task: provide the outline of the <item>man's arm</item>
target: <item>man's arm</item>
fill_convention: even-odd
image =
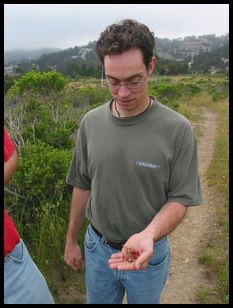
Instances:
[[[71,206],[69,225],[66,237],[66,242],[64,258],[65,262],[73,269],[79,269],[82,264],[82,253],[80,248],[77,244],[77,235],[81,228],[85,215],[85,209],[91,192],[88,190],[84,190],[74,187],[72,195]]]
[[[14,150],[10,158],[4,164],[4,185],[7,185],[9,182],[12,176],[16,169],[17,165],[18,158],[18,154],[17,154],[16,150]]]
[[[125,245],[126,247],[135,249],[135,250],[139,251],[140,255],[134,262],[130,263],[123,260],[123,252],[113,254],[109,260],[109,266],[113,269],[117,268],[119,270],[133,270],[144,269],[147,265],[153,254],[153,248],[154,242],[159,240],[164,236],[169,234],[182,220],[186,214],[188,208],[184,205],[176,202],[167,202],[155,216],[151,222],[144,230],[139,233],[135,234],[129,238]]]
[[[174,230],[176,226],[180,223],[186,214],[188,209],[185,205],[175,202],[167,202],[155,216],[151,222],[142,232],[146,235],[152,238],[154,242],[157,241]]]

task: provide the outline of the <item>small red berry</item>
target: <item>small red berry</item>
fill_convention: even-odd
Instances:
[[[140,253],[134,249],[132,248],[124,247],[124,251],[123,254],[124,252],[123,260],[125,260],[131,263],[132,262],[134,261],[139,257]]]

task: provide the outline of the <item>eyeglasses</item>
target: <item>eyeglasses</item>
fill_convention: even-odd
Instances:
[[[143,79],[145,80],[139,81],[130,81],[122,83],[120,82],[114,81],[110,81],[106,80],[102,83],[107,86],[111,89],[117,91],[119,90],[121,86],[125,86],[127,89],[134,90],[140,88],[142,84],[144,84],[146,82],[146,78]]]

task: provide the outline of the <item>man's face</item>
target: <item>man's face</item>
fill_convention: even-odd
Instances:
[[[139,49],[134,48],[124,52],[120,54],[112,55],[106,55],[104,59],[105,72],[106,78],[109,84],[109,89],[112,95],[117,101],[120,106],[120,108],[129,111],[134,110],[143,102],[148,99],[147,86],[147,81],[148,73],[150,73],[153,71],[154,65],[150,64],[149,67],[148,72],[144,63],[142,54]]]

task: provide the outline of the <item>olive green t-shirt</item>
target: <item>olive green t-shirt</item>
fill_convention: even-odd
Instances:
[[[174,201],[189,206],[197,205],[202,203],[198,166],[196,140],[191,126],[188,120],[178,113],[163,105],[154,98],[154,102],[148,110],[136,116],[125,118],[116,118],[111,114],[111,101],[88,112],[83,118],[81,122],[77,141],[72,161],[67,176],[67,183],[84,190],[92,190],[86,209],[86,216],[101,233],[109,240],[117,242],[126,240],[133,234],[141,231],[149,224],[156,214],[167,201]]]

